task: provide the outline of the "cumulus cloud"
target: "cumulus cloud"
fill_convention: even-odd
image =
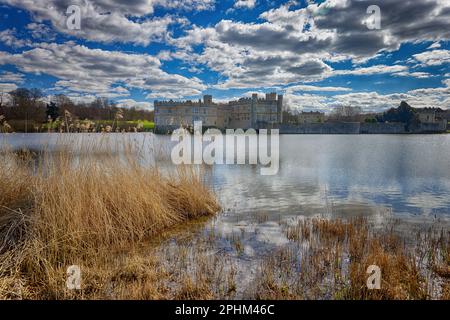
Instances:
[[[215,0],[155,0],[153,5],[169,9],[173,9],[189,11],[196,10],[194,11],[199,11],[212,10],[215,6]]]
[[[409,0],[405,1],[389,0],[378,1],[368,0],[342,0],[338,1],[326,1],[318,6],[314,5],[310,6],[312,11],[316,13],[326,8],[326,14],[320,14],[315,17],[315,26],[320,29],[334,29],[339,36],[333,45],[335,49],[345,53],[365,55],[371,55],[381,50],[390,50],[397,49],[402,42],[431,41],[438,41],[450,38],[450,5],[449,1],[433,0],[415,1]],[[378,5],[381,10],[381,30],[369,30],[363,22],[367,18],[366,11],[370,5]]]
[[[438,42],[434,42],[434,43],[430,45],[427,49],[436,49],[441,48],[441,44]]]
[[[303,111],[310,111],[315,110],[313,111],[329,112],[329,105],[332,100],[328,97],[320,95],[314,94],[294,94],[287,92],[284,98],[284,104],[285,108],[288,108],[292,110]]]
[[[143,101],[137,101],[133,99],[122,99],[118,100],[116,105],[119,107],[124,108],[132,108],[141,109],[152,110],[153,108],[153,104],[149,102]]]
[[[141,0],[129,1],[97,0],[93,1],[77,0],[36,0],[32,1],[12,0],[0,0],[2,3],[23,9],[31,13],[38,24],[33,24],[29,27],[34,28],[35,35],[41,33],[35,28],[42,27],[41,21],[50,21],[53,27],[59,32],[79,38],[106,43],[118,42],[139,44],[145,46],[155,41],[162,41],[167,33],[170,25],[178,23],[182,24],[187,22],[183,19],[168,15],[164,17],[149,17],[154,11],[155,6],[170,8],[176,8],[180,10],[203,10],[210,9],[214,4],[214,0],[189,0],[185,1],[177,0]],[[72,30],[67,27],[67,8],[72,5],[78,5],[81,10],[81,30]],[[130,19],[136,16],[140,19]]]
[[[17,38],[15,29],[7,29],[0,32],[0,42],[4,43],[7,46],[14,48],[20,48],[33,45],[32,44],[30,40],[25,39],[21,39]]]
[[[154,94],[164,95],[166,91],[172,94],[190,95],[199,94],[206,86],[197,78],[189,79],[177,74],[170,74],[160,69],[162,63],[155,57],[144,54],[132,54],[115,51],[109,51],[98,49],[93,49],[70,42],[62,44],[51,43],[53,44],[42,43],[36,48],[16,54],[0,52],[0,64],[10,64],[14,65],[23,72],[35,74],[45,74],[53,76],[59,79],[55,84],[55,89],[64,90],[80,93],[89,93],[105,97],[121,97],[129,95],[128,88],[136,88],[150,91]]]
[[[234,7],[237,8],[250,8],[248,9],[254,8],[256,4],[256,0],[236,0],[234,4]]]
[[[15,90],[19,87],[14,83],[0,83],[0,94],[1,94],[7,93]]]
[[[356,64],[365,63],[384,53],[399,49],[402,43],[431,41],[435,42],[434,49],[440,41],[450,40],[450,2],[441,0],[407,1],[387,0],[383,1],[363,0],[328,0],[319,4],[311,3],[305,8],[292,9],[292,2],[263,13],[259,17],[261,21],[251,23],[227,20],[220,21],[215,26],[204,28],[194,26],[183,36],[168,41],[179,48],[177,55],[172,57],[193,63],[202,64],[219,73],[224,79],[216,86],[220,88],[242,88],[279,85],[302,81],[314,81],[345,73],[332,70],[328,63],[349,60],[353,60]],[[406,66],[380,66],[362,68],[346,73],[353,75],[390,74],[397,76],[424,78],[429,76],[424,72],[410,72]],[[365,23],[368,17],[367,8],[375,4],[381,8],[381,30],[370,30]],[[193,52],[193,46],[198,44],[204,45],[203,51],[198,54]]]
[[[427,72],[397,72],[399,73],[394,73],[393,76],[408,77],[412,77],[420,79],[424,79],[428,78],[433,77],[433,75]]]
[[[18,88],[18,85],[23,83],[24,81],[24,75],[20,73],[16,73],[7,71],[2,71],[0,74],[0,94],[2,94],[10,92]]]
[[[0,0],[4,3],[30,12],[34,21],[26,26],[33,39],[44,41],[50,26],[58,32],[78,38],[105,43],[122,42],[147,46],[152,42],[163,42],[167,45],[157,55],[135,54],[90,48],[72,43],[32,43],[28,40],[18,39],[14,28],[0,31],[0,41],[13,48],[28,48],[20,53],[0,52],[0,64],[13,64],[23,73],[46,74],[56,77],[55,89],[86,98],[93,96],[116,98],[131,103],[129,96],[132,89],[139,88],[148,99],[179,98],[200,95],[207,87],[200,78],[167,73],[163,69],[162,62],[179,59],[184,63],[180,68],[199,74],[205,69],[217,72],[219,80],[210,86],[217,89],[286,88],[286,102],[314,109],[326,109],[329,104],[348,104],[360,102],[366,110],[397,105],[400,99],[409,99],[420,106],[445,106],[448,101],[448,86],[431,89],[421,89],[401,94],[381,95],[375,92],[351,92],[351,88],[335,87],[331,85],[315,86],[308,84],[336,76],[364,76],[379,75],[425,79],[434,76],[421,68],[445,65],[450,61],[450,51],[442,48],[450,38],[450,2],[443,0],[404,1],[392,0],[326,0],[319,3],[308,1],[307,7],[298,8],[293,1],[262,13],[254,22],[223,20],[206,27],[193,25],[177,13],[188,10],[211,10],[215,4],[215,0],[98,0],[94,1],[76,0]],[[410,60],[389,65],[385,61],[372,65],[366,65],[407,43],[432,43],[425,52],[413,55]],[[81,30],[69,30],[66,26],[66,8],[73,4],[81,5],[82,13]],[[366,23],[369,5],[378,5],[381,9],[381,30],[368,30]],[[239,0],[233,2],[235,8],[254,8],[257,1]],[[169,9],[170,14],[156,17],[153,10],[158,7]],[[355,68],[343,70],[335,62],[353,63]],[[172,34],[172,26],[182,27]]]
[[[352,89],[351,88],[343,87],[329,87],[321,86],[301,85],[294,85],[296,86],[291,86],[286,89],[286,92],[295,92],[299,91],[314,92],[337,92],[344,91],[344,92],[348,91],[352,91]]]
[[[288,84],[301,81],[306,82],[310,82],[322,80],[325,76],[331,74],[332,68],[319,59],[311,58],[302,58],[293,56],[284,58],[273,56],[268,54],[254,57],[247,58],[238,69],[230,69],[230,71],[224,70],[223,74],[227,74],[228,78],[214,87],[222,89],[237,88],[268,87]]]
[[[335,106],[358,106],[362,108],[364,112],[381,112],[389,108],[398,106],[401,100],[405,100],[411,105],[417,108],[434,107],[438,107],[446,109],[450,102],[450,79],[443,80],[443,86],[436,88],[417,89],[408,91],[404,93],[382,94],[375,92],[353,92],[328,96],[307,94],[296,94],[293,89],[286,91],[286,98],[287,106],[293,109],[304,110],[319,110],[325,112],[331,112]]]
[[[413,55],[413,58],[421,64],[421,65],[426,66],[437,66],[450,63],[450,50],[432,50],[434,51],[429,51],[418,54]]]
[[[4,71],[0,73],[0,82],[10,82],[20,84],[24,82],[24,78],[25,78],[24,74],[7,71]]]
[[[407,72],[409,68],[407,66],[397,65],[390,66],[386,65],[373,65],[375,66],[345,70],[335,70],[334,73],[336,75],[364,75],[385,74],[392,73]]]
[[[56,33],[51,30],[48,26],[42,23],[36,23],[32,22],[34,23],[29,23],[26,27],[31,33],[32,38],[34,39],[41,40],[49,42],[55,40],[56,36]]]

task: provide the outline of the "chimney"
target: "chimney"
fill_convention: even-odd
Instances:
[[[204,95],[204,104],[207,105],[211,105],[212,103],[212,95]]]

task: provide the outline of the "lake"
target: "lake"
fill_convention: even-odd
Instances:
[[[280,140],[280,169],[276,176],[261,176],[258,165],[216,165],[208,168],[208,181],[214,189],[223,207],[223,213],[206,225],[205,230],[213,229],[221,234],[225,240],[235,233],[245,233],[244,242],[245,253],[248,257],[288,242],[279,222],[289,222],[304,217],[321,216],[330,218],[339,217],[367,216],[373,221],[381,223],[388,218],[397,218],[406,225],[426,226],[431,223],[450,227],[450,135],[281,135]],[[147,146],[150,153],[157,152],[156,162],[168,163],[172,143],[169,136],[156,136],[152,134],[110,134],[106,137],[100,134],[81,134],[67,135],[62,138],[59,134],[11,134],[0,137],[16,148],[27,146],[36,149],[54,145],[56,141],[63,140],[73,145],[100,140],[112,140],[120,147],[122,139]],[[228,243],[224,240],[223,245],[226,249]]]

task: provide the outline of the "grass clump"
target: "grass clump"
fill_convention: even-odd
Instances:
[[[314,218],[301,220],[293,225],[286,226],[286,234],[291,244],[279,249],[271,256],[263,260],[254,293],[258,299],[327,299],[360,300],[400,300],[449,299],[450,238],[448,230],[420,230],[414,239],[408,239],[395,232],[395,222],[387,222],[384,228],[378,228],[370,224],[368,220],[363,218],[356,218],[348,220],[334,220]],[[381,271],[381,289],[371,290],[367,287],[368,267],[373,265],[378,266]]]
[[[61,150],[55,153],[45,152],[34,158],[27,152],[13,152],[5,149],[0,156],[0,299],[20,298],[44,299],[113,297],[121,292],[117,279],[133,280],[150,285],[148,279],[154,279],[160,271],[150,267],[144,273],[141,267],[132,268],[138,263],[127,263],[125,268],[116,260],[123,255],[132,260],[140,257],[124,253],[157,235],[166,229],[189,220],[215,214],[220,209],[213,193],[206,188],[198,173],[184,168],[164,175],[155,167],[144,167],[130,153],[122,157],[112,156],[103,156],[100,162],[89,156],[80,158],[77,154],[69,150]],[[66,289],[66,270],[69,265],[78,265],[82,268],[84,288],[81,293],[71,292]],[[147,290],[136,292],[136,298],[158,297],[157,290]],[[153,266],[152,257],[146,257],[145,262],[141,261],[144,266]]]

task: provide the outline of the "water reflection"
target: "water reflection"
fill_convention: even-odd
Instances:
[[[269,250],[274,246],[286,245],[287,240],[281,225],[299,218],[308,216],[343,217],[366,215],[376,222],[381,223],[388,217],[400,218],[405,221],[420,223],[438,222],[446,226],[450,225],[450,135],[360,135],[288,135],[280,137],[280,169],[277,176],[260,176],[260,167],[247,165],[220,165],[211,167],[208,174],[210,182],[223,206],[224,212],[207,227],[222,234],[224,241],[222,245],[225,249],[230,246],[229,238],[239,233],[243,240],[243,255],[249,257],[262,250]],[[142,161],[161,166],[170,166],[170,151],[173,144],[168,136],[155,136],[150,134],[72,135],[62,138],[58,135],[32,134],[25,135],[20,134],[1,137],[17,148],[26,146],[38,149],[54,145],[62,139],[72,146],[77,146],[82,150],[84,145],[104,139],[114,144],[119,152],[130,142],[140,146]],[[254,215],[264,215],[264,221],[258,221]],[[105,140],[102,145],[109,146]]]

